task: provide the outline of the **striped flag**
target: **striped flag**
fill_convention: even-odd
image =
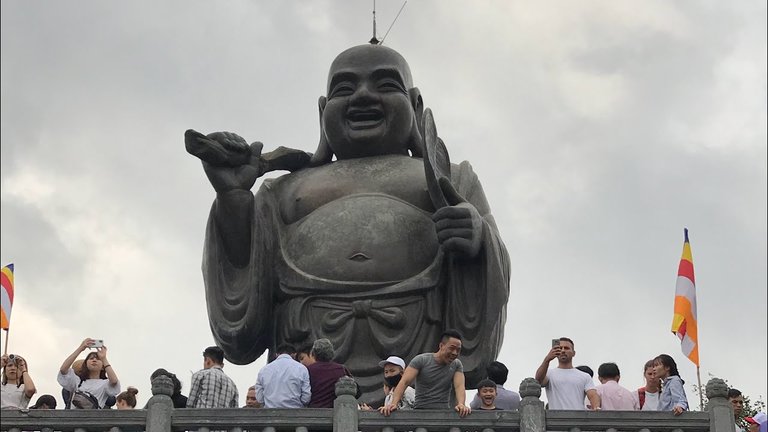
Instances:
[[[12,263],[2,268],[0,275],[0,281],[2,288],[0,291],[0,328],[4,330],[8,330],[11,313],[11,311],[14,295],[14,265]]]
[[[682,255],[679,265],[675,296],[673,321],[671,330],[680,339],[683,352],[698,368],[699,364],[697,318],[696,293],[693,263],[687,228],[684,229],[685,239]]]

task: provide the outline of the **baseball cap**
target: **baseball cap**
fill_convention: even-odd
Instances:
[[[754,424],[758,424],[760,427],[760,432],[765,432],[768,427],[768,416],[765,412],[760,412],[752,417],[744,417],[745,421]]]
[[[383,360],[379,362],[379,366],[383,368],[387,363],[390,363],[399,366],[404,369],[405,369],[405,362],[402,358],[395,356],[391,356],[384,360]]]

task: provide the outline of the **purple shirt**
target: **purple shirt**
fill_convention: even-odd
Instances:
[[[336,397],[335,392],[335,385],[340,377],[349,375],[348,371],[343,365],[333,362],[322,362],[318,361],[307,367],[309,375],[311,390],[311,399],[308,406],[311,408],[333,408],[333,404]]]

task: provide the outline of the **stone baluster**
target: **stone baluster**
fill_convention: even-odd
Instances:
[[[336,398],[334,402],[333,423],[333,432],[358,432],[358,406],[356,398],[357,389],[357,385],[352,378],[344,376],[339,379],[335,386],[335,390]]]
[[[732,407],[727,398],[728,394],[728,385],[721,379],[712,377],[706,385],[706,394],[708,401],[706,409],[709,413],[710,419],[710,432],[735,432],[735,422]]]
[[[146,426],[146,432],[171,432],[173,403],[170,397],[173,393],[174,386],[172,381],[168,376],[159,375],[151,381],[152,396],[148,403]]]
[[[544,403],[540,400],[541,392],[541,385],[533,378],[528,377],[522,381],[519,388],[519,392],[522,399],[520,406],[520,432],[544,432],[546,429],[546,417]]]

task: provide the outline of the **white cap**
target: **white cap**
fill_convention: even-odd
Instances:
[[[395,356],[391,356],[384,360],[379,362],[379,367],[383,367],[388,363],[390,363],[399,366],[403,369],[405,369],[405,362],[402,358]]]

